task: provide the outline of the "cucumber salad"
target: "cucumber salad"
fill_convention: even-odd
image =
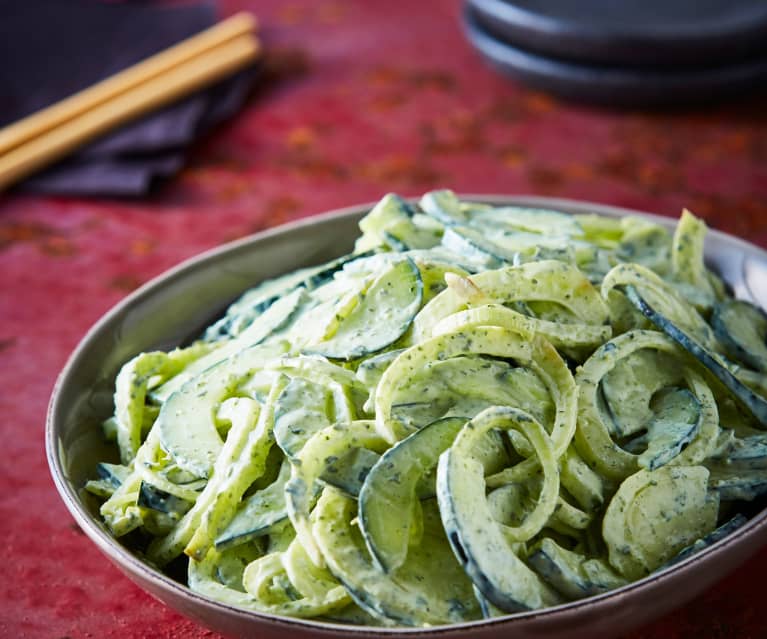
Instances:
[[[246,292],[192,344],[168,352],[143,352],[124,365],[115,381],[115,411],[103,429],[119,451],[119,463],[100,463],[86,489],[103,500],[99,511],[107,528],[152,565],[184,576],[190,589],[219,601],[262,613],[377,626],[434,626],[538,609],[606,592],[682,560],[743,525],[755,499],[767,493],[767,316],[750,302],[735,300],[702,258],[706,224],[685,210],[673,233],[643,217],[611,218],[461,201],[449,190],[427,192],[416,205],[389,193],[363,218],[353,254],[260,283]]]

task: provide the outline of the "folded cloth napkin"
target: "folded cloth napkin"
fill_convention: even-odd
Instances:
[[[216,20],[215,6],[211,3],[160,6],[141,3],[110,3],[93,0],[36,0],[32,2],[0,0],[0,128],[93,84],[212,25]],[[199,135],[235,113],[243,105],[252,85],[254,73],[251,68],[219,84],[133,122],[97,140],[60,163],[28,179],[19,186],[21,190],[48,194],[138,196],[145,195],[158,179],[174,175],[183,165],[188,147]]]

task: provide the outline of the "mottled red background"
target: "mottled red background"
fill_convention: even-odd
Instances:
[[[78,529],[57,496],[46,467],[43,439],[46,405],[55,378],[73,347],[98,317],[135,287],[185,258],[220,243],[296,218],[375,198],[392,189],[409,196],[442,185],[462,192],[523,193],[574,197],[675,215],[686,205],[712,225],[767,247],[767,100],[758,98],[732,105],[673,112],[619,112],[568,105],[524,89],[494,74],[464,42],[458,24],[457,1],[295,1],[225,2],[226,14],[247,7],[260,16],[268,52],[265,77],[243,113],[197,145],[187,170],[144,202],[0,196],[0,578],[0,636],[44,639],[171,637],[201,638],[217,636],[157,603],[119,574]],[[694,603],[629,636],[635,638],[764,637],[767,633],[763,599],[767,549]]]

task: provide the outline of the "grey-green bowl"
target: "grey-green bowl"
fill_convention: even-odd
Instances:
[[[755,553],[767,540],[767,511],[762,511],[732,535],[679,564],[609,593],[543,610],[510,615],[496,619],[424,629],[382,629],[340,625],[278,617],[239,609],[199,595],[147,565],[109,535],[97,516],[97,505],[82,491],[85,481],[93,476],[96,462],[115,455],[101,438],[100,422],[112,412],[113,379],[122,363],[143,350],[172,347],[198,333],[241,292],[261,280],[306,265],[320,263],[349,251],[357,234],[357,221],[371,207],[365,204],[279,227],[217,248],[185,262],[140,288],[108,312],[83,338],[59,376],[50,401],[46,431],[47,456],[54,481],[66,506],[88,537],[133,581],[167,605],[228,636],[268,639],[285,637],[362,637],[426,635],[448,639],[471,636],[478,639],[606,637],[625,633],[686,603]],[[750,299],[767,309],[767,251],[719,232],[710,232],[706,246],[706,261],[731,285],[737,297]],[[589,203],[533,197],[466,196],[471,199],[500,204],[516,204],[547,207],[573,213],[593,212],[610,216],[621,216],[638,212]],[[675,221],[650,215],[655,220],[672,227]]]

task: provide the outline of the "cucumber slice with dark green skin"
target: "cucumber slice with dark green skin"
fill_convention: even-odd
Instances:
[[[184,515],[191,507],[192,503],[157,488],[147,483],[142,481],[137,501],[137,506],[180,517]]]
[[[275,418],[274,433],[275,441],[288,458],[294,458],[312,435],[331,424],[329,414],[332,409],[332,394],[327,387],[299,377],[293,377],[280,395],[275,408]]]
[[[767,470],[767,434],[760,434],[746,437],[739,439],[734,439],[732,443],[723,454],[716,457],[717,463],[720,463],[732,470],[740,471],[761,470]]]
[[[420,208],[428,215],[448,226],[466,222],[469,218],[468,212],[464,211],[459,200],[452,191],[445,189],[443,190],[432,191],[423,195],[419,202]]]
[[[358,242],[358,247],[385,244],[395,251],[402,252],[413,249],[427,249],[439,244],[441,232],[441,225],[432,224],[435,228],[426,228],[417,224],[416,211],[414,207],[398,195],[390,193],[383,197],[361,221],[359,225],[363,235]]]
[[[493,605],[482,593],[475,585],[473,590],[480,607],[480,610],[484,619],[489,619],[504,615],[504,612]]]
[[[353,449],[338,457],[332,456],[326,459],[326,465],[319,476],[319,480],[324,484],[333,486],[349,497],[358,498],[366,478],[381,456],[370,449],[362,447]]]
[[[120,486],[126,478],[131,472],[130,468],[124,465],[101,462],[97,464],[96,469],[97,476],[101,479],[107,481],[116,488]]]
[[[563,548],[550,538],[546,538],[534,547],[528,559],[530,566],[546,581],[568,599],[578,599],[599,594],[626,584],[626,580],[615,573],[607,563],[598,559],[589,559],[583,555]]]
[[[564,262],[576,262],[575,249],[571,244],[575,241],[568,237],[557,234],[543,235],[510,229],[504,230],[497,227],[485,228],[472,225],[455,225],[446,229],[442,239],[442,244],[449,249],[465,254],[469,257],[484,256],[488,263],[489,268],[498,268],[507,264],[517,265],[531,261],[543,261],[549,259]]]
[[[724,501],[751,501],[767,493],[767,470],[740,471],[712,464],[711,469],[710,488]]]
[[[654,412],[650,405],[650,400],[657,392],[665,387],[678,386],[683,379],[683,371],[677,359],[670,355],[656,350],[643,349],[619,360],[613,368],[604,375],[600,382],[599,389],[605,402],[604,406],[612,419],[607,422],[618,437],[626,437],[641,432],[654,417]]]
[[[748,519],[739,513],[711,532],[684,549],[661,568],[666,568],[681,562],[730,535],[736,530],[746,524]]]
[[[298,538],[315,564],[321,565],[322,558],[312,531],[310,517],[319,487],[319,477],[326,468],[328,459],[338,459],[354,449],[367,448],[382,455],[387,447],[384,441],[377,433],[373,422],[365,420],[358,420],[347,423],[337,423],[318,432],[309,439],[292,463],[291,477],[285,488],[287,509],[292,524]],[[324,491],[335,490],[331,487],[326,487]]]
[[[512,365],[506,362],[479,356],[459,356],[441,361],[431,362],[404,388],[399,390],[392,405],[392,415],[408,427],[420,428],[443,417],[452,416],[465,416],[469,419],[488,407],[496,405],[509,405],[518,407],[532,414],[542,423],[549,424],[553,421],[555,410],[547,389],[538,376],[527,368]]]
[[[423,296],[423,284],[418,269],[411,259],[405,259],[393,265],[378,277],[368,290],[361,301],[348,316],[343,319],[334,335],[329,339],[306,350],[332,359],[353,360],[379,351],[392,344],[406,332],[420,308]]]
[[[655,400],[656,415],[647,426],[648,447],[639,457],[638,461],[639,465],[650,470],[659,468],[674,459],[682,450],[696,435],[700,426],[702,414],[701,404],[691,392],[685,389],[670,389]]]
[[[216,459],[221,451],[223,444],[213,416],[217,406],[237,389],[239,384],[270,361],[285,353],[288,345],[278,344],[260,345],[246,349],[208,369],[188,382],[178,391],[172,394],[164,404],[155,423],[163,449],[171,456],[179,467],[198,477],[206,478],[210,477]]]
[[[109,499],[115,492],[131,474],[130,468],[126,466],[102,462],[96,465],[96,472],[99,479],[95,480],[91,480],[86,483],[85,489],[90,493],[104,499]]]
[[[668,319],[653,309],[641,296],[635,287],[628,285],[625,289],[626,296],[636,308],[658,328],[683,348],[695,358],[729,390],[735,398],[741,402],[763,428],[767,428],[767,401],[745,385],[731,373],[722,362],[690,335]]]
[[[351,261],[371,256],[373,251],[346,255],[322,265],[303,269],[275,278],[267,280],[247,291],[227,309],[225,316],[209,327],[202,338],[206,341],[217,341],[221,339],[235,337],[249,326],[277,301],[298,288],[303,288],[310,291],[330,280],[335,273]]]
[[[290,476],[290,467],[289,463],[283,463],[277,479],[267,487],[254,493],[242,501],[234,517],[224,530],[215,540],[215,549],[220,550],[234,547],[249,542],[258,537],[269,534],[273,527],[278,524],[286,521],[288,517],[285,499],[285,486]]]
[[[465,256],[470,259],[484,261],[487,269],[496,269],[513,262],[515,254],[507,254],[487,239],[477,230],[461,226],[454,226],[446,228],[441,242],[445,248]]]
[[[223,344],[211,352],[193,362],[180,373],[151,393],[152,399],[157,402],[163,403],[174,393],[179,390],[190,380],[212,366],[248,348],[258,345],[275,332],[281,329],[290,323],[304,302],[304,290],[300,287],[277,301],[271,306],[250,326],[235,338]]]
[[[719,341],[727,350],[730,356],[746,365],[762,372],[767,372],[767,315],[759,308],[745,301],[739,300],[729,300],[715,305],[711,319],[711,323],[715,335]]]
[[[455,560],[442,530],[436,503],[432,499],[424,503],[423,537],[420,543],[410,548],[406,562],[391,574],[382,573],[370,558],[358,528],[351,523],[357,516],[357,503],[331,487],[326,487],[317,505],[313,532],[326,563],[331,572],[343,585],[358,605],[369,613],[386,621],[408,626],[440,625],[479,619],[480,611],[472,590],[472,585]]]
[[[301,270],[273,279],[266,281],[254,288],[247,291],[227,309],[226,314],[206,330],[202,338],[205,342],[213,342],[236,337],[246,329],[278,300],[299,287],[310,274],[316,273],[318,269],[301,269]]]
[[[487,410],[465,425],[453,444],[440,458],[438,468],[437,491],[444,528],[456,557],[473,583],[489,601],[505,612],[517,612],[556,604],[561,600],[513,551],[509,540],[526,541],[539,532],[554,512],[559,490],[559,474],[550,439],[541,425],[525,412],[509,407],[496,407]],[[472,454],[475,443],[488,431],[496,428],[519,429],[534,449],[543,474],[542,487],[535,506],[522,523],[517,527],[503,526],[494,520],[489,504],[484,494],[484,468]]]
[[[435,421],[401,441],[385,453],[368,474],[359,496],[359,518],[361,530],[371,556],[384,572],[389,573],[401,566],[407,555],[414,504],[417,499],[417,486],[420,479],[436,465],[440,454],[451,445],[456,435],[466,422],[466,418],[454,417]]]

